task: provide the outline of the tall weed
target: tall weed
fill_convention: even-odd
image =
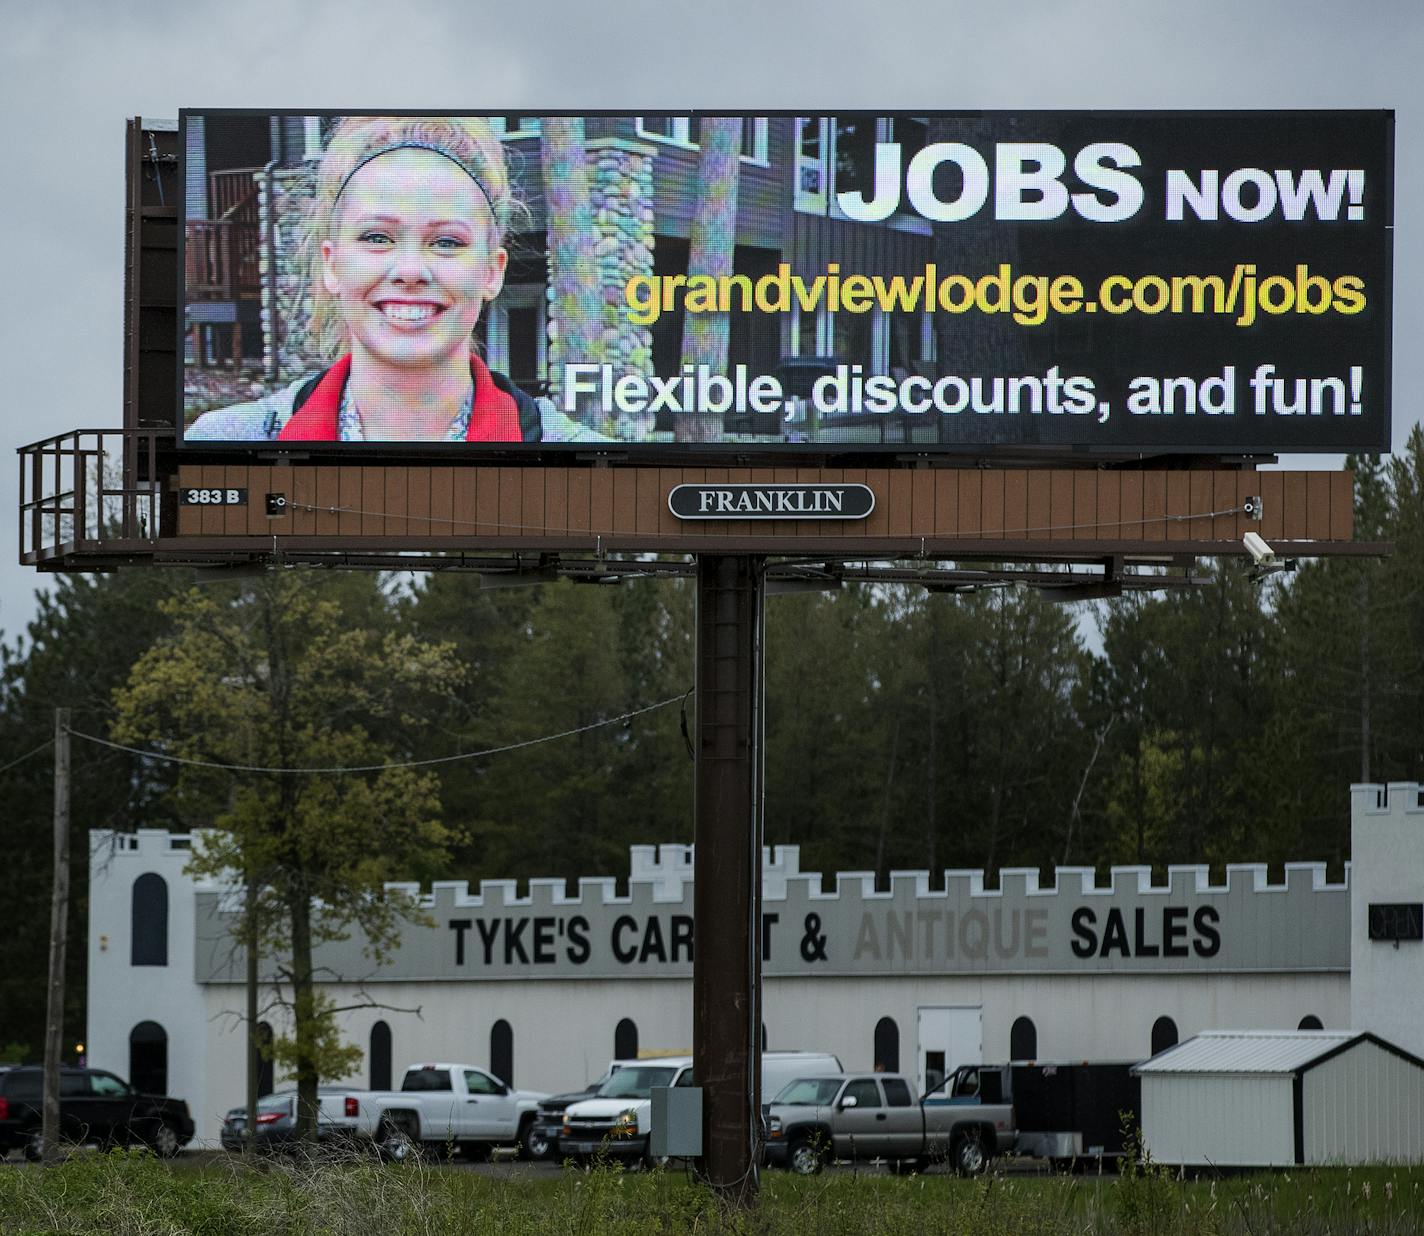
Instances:
[[[55,1169],[0,1163],[0,1236],[465,1236],[468,1232],[512,1236],[594,1236],[617,1231],[658,1236],[920,1236],[1079,1236],[1295,1236],[1424,1236],[1424,1170],[1405,1167],[1284,1173],[1212,1180],[1183,1180],[1150,1160],[1138,1143],[1119,1177],[994,1176],[967,1182],[936,1172],[901,1179],[873,1171],[832,1171],[807,1179],[765,1172],[758,1204],[750,1210],[731,1208],[680,1171],[628,1172],[616,1167],[556,1173],[516,1166],[503,1175],[454,1170],[423,1161],[392,1166],[356,1155],[246,1160],[226,1158],[162,1162],[144,1153],[121,1152],[80,1156]]]

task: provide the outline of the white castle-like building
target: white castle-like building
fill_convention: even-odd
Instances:
[[[963,1062],[1012,1059],[1138,1061],[1204,1029],[1365,1029],[1424,1056],[1424,944],[1415,939],[1424,892],[1424,805],[1415,782],[1352,788],[1352,860],[1341,883],[1329,883],[1323,864],[1288,864],[1278,884],[1262,865],[1231,866],[1216,884],[1203,866],[1174,868],[1157,884],[1145,868],[1115,868],[1101,885],[1089,869],[1060,869],[1049,886],[1034,871],[1004,870],[994,888],[979,871],[894,872],[885,889],[868,873],[840,873],[830,880],[800,870],[797,847],[767,849],[763,863],[764,1038],[767,1048],[833,1051],[849,1069],[879,1066],[915,1075],[922,1087]],[[535,880],[409,886],[428,919],[407,928],[395,956],[376,967],[356,939],[319,949],[318,964],[341,1015],[344,1034],[366,1054],[352,1085],[386,1088],[417,1060],[457,1060],[483,1066],[521,1087],[552,1091],[580,1088],[617,1056],[692,1048],[692,846],[633,846],[625,893],[615,879]],[[243,890],[186,874],[201,837],[145,829],[133,834],[92,832],[88,956],[88,1062],[189,1101],[202,1143],[215,1143],[223,1113],[244,1098],[244,956],[230,929]],[[265,1029],[282,1032],[281,1009],[272,1009]],[[263,965],[265,1008],[274,975]]]

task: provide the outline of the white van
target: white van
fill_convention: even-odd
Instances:
[[[763,1106],[769,1104],[779,1092],[791,1082],[800,1078],[826,1076],[839,1073],[844,1071],[838,1056],[828,1053],[789,1051],[763,1052],[762,1058],[761,1101]]]
[[[582,1161],[596,1154],[631,1160],[648,1159],[651,1129],[652,1088],[695,1086],[691,1056],[640,1059],[622,1063],[593,1096],[567,1106],[558,1145],[559,1157]],[[844,1071],[838,1058],[830,1053],[780,1051],[762,1053],[762,1103],[766,1103],[790,1082],[798,1078],[828,1075]]]

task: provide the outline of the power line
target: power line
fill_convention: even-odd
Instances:
[[[493,748],[422,760],[349,767],[310,767],[288,768],[225,764],[157,753],[125,745],[74,730],[69,731],[73,736],[98,745],[162,762],[227,771],[272,774],[349,774],[431,766],[497,755],[554,741],[610,725],[624,722],[685,699],[684,693],[617,716],[607,718],[557,733]]]
[[[53,745],[54,739],[50,738],[40,745],[29,752],[8,763],[4,766],[0,766],[0,774],[12,768],[38,754],[46,750]]]
[[[423,514],[419,515],[349,506],[324,506],[292,501],[287,504],[287,511],[326,515],[346,515],[386,519],[403,519],[409,523],[430,525],[426,530],[433,533],[435,524],[510,531],[551,534],[559,533],[597,537],[614,534],[612,530],[576,529],[539,524],[504,522],[494,519],[462,519],[444,515]],[[977,535],[981,539],[1110,528],[1120,528],[1140,525],[1182,523],[1220,518],[1241,514],[1252,515],[1254,508],[1243,504],[1223,509],[1189,513],[1131,516],[1113,520],[1098,520],[1080,523],[1049,524],[1033,527],[980,530]]]

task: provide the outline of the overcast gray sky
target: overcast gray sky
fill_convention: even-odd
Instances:
[[[11,274],[11,294],[0,309],[0,356],[6,378],[0,409],[4,451],[68,429],[120,425],[124,120],[131,115],[175,119],[180,107],[453,108],[509,112],[589,108],[672,110],[1015,108],[1394,108],[1397,113],[1394,412],[1396,445],[1419,418],[1424,371],[1420,287],[1424,258],[1417,225],[1424,207],[1424,5],[1417,0],[1176,0],[985,3],[944,0],[817,1],[723,0],[717,4],[611,0],[490,5],[466,0],[265,0],[231,3],[0,0],[0,106],[7,117],[0,240]],[[0,633],[11,643],[32,615],[37,573],[16,565],[17,466],[0,462]]]

